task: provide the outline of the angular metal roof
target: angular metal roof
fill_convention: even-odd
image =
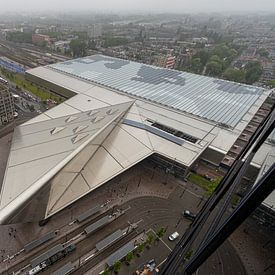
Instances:
[[[110,106],[98,109],[98,113],[102,118],[95,123],[89,115],[90,111],[77,113],[73,116],[64,116],[36,123],[18,126],[14,132],[11,148],[1,191],[0,204],[0,223],[6,221],[17,215],[22,208],[37,192],[43,188],[48,181],[76,156],[93,140],[98,136],[107,128],[111,131],[121,118],[121,115],[125,113],[132,103],[132,102],[115,105],[117,112],[107,115],[103,115],[111,109]]]
[[[162,68],[100,55],[93,55],[95,56],[86,57],[60,63],[48,65],[47,67],[78,78],[100,84],[118,91],[154,102],[213,121],[232,127],[236,125],[266,89],[261,88],[189,73]]]

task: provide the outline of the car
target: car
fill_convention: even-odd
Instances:
[[[174,241],[175,240],[179,237],[179,233],[177,232],[175,232],[171,234],[168,238],[170,241]]]
[[[184,210],[182,213],[183,216],[188,219],[192,221],[194,221],[196,217],[196,215],[192,213],[192,212],[188,210]]]

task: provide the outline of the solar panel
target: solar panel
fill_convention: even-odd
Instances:
[[[87,80],[125,93],[131,95],[164,105],[177,110],[190,113],[197,116],[219,123],[227,124],[228,126],[233,127],[238,123],[247,111],[261,95],[266,90],[262,88],[226,81],[179,71],[166,69],[120,59],[99,55],[95,55],[90,57],[81,58],[67,62],[48,65],[49,68]]]

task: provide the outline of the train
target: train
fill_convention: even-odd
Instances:
[[[63,258],[67,255],[73,252],[76,248],[75,244],[70,244],[70,245],[66,247],[62,250],[53,255],[44,261],[27,272],[26,275],[33,275],[37,274],[41,272],[47,268],[52,265],[59,260]]]

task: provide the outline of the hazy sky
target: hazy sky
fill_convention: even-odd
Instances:
[[[54,10],[59,11],[76,10],[106,11],[111,12],[126,11],[165,12],[173,12],[182,13],[193,12],[240,11],[275,11],[275,0],[0,0],[0,13],[4,11],[39,11]]]

